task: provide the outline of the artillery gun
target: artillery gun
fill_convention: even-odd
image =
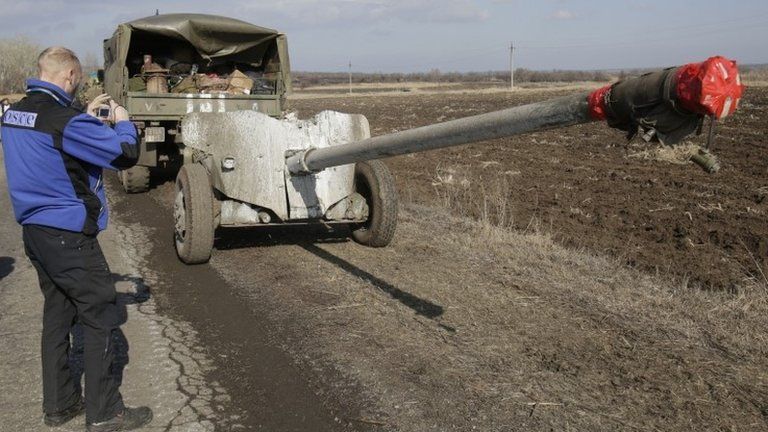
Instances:
[[[371,138],[368,121],[361,115],[325,111],[308,120],[277,119],[256,111],[241,111],[214,113],[189,113],[182,122],[184,164],[177,175],[174,211],[176,249],[181,260],[189,264],[205,262],[210,258],[216,228],[316,223],[350,225],[352,238],[359,243],[374,247],[387,246],[393,238],[397,221],[397,195],[393,177],[381,158],[418,152],[601,120],[633,137],[639,135],[642,139],[672,145],[700,129],[704,118],[709,117],[711,122],[729,115],[736,109],[743,90],[735,63],[722,57],[713,57],[705,61],[647,74],[610,85],[597,90]]]

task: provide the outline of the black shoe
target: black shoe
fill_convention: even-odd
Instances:
[[[51,414],[44,414],[44,424],[50,427],[58,427],[68,422],[74,418],[84,413],[85,405],[82,397],[78,397],[78,400],[68,408],[59,412]]]
[[[122,413],[109,420],[97,423],[86,424],[86,432],[110,432],[134,430],[146,425],[151,422],[153,415],[152,410],[147,407],[143,407],[131,408],[125,407]]]

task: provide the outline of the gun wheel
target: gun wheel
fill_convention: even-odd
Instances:
[[[187,264],[197,264],[207,262],[210,258],[211,252],[213,247],[215,226],[214,219],[214,199],[210,179],[206,170],[201,164],[186,164],[179,171],[176,181],[176,195],[174,205],[174,237],[177,254],[181,261]]]
[[[150,179],[150,171],[148,167],[140,166],[132,166],[134,167],[119,171],[118,175],[122,185],[126,193],[140,193],[145,192],[149,189]]]
[[[385,164],[377,160],[356,163],[355,169],[355,190],[366,199],[369,209],[369,217],[366,222],[352,226],[352,238],[358,243],[372,247],[385,247],[393,240],[396,229],[398,214],[398,202],[397,193],[393,176]]]

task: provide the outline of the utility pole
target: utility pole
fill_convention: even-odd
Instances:
[[[514,89],[514,46],[513,42],[510,42],[509,64],[510,72],[510,89]]]
[[[352,92],[352,64],[350,60],[349,65],[349,93],[351,96]]]

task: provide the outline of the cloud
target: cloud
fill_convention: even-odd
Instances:
[[[646,1],[631,1],[629,4],[630,8],[634,10],[645,11],[650,11],[657,10],[657,8],[655,4],[650,3]]]
[[[553,13],[549,15],[549,18],[555,20],[570,20],[575,19],[577,15],[574,13],[568,10],[564,9],[560,9],[553,12]]]
[[[366,26],[383,22],[434,23],[449,23],[478,22],[486,20],[490,15],[487,10],[479,6],[477,0],[278,0],[240,3],[240,9],[249,15],[257,13],[275,16],[283,21],[304,25],[326,25],[343,24],[349,26]]]
[[[430,13],[426,15],[428,21],[439,22],[452,22],[456,23],[467,22],[479,22],[487,20],[491,14],[486,10],[477,8],[469,2],[465,1],[446,1],[441,3],[441,7],[431,8]]]
[[[284,30],[304,29],[310,27],[369,27],[375,25],[390,25],[396,23],[465,23],[482,22],[490,18],[490,13],[480,0],[254,0],[220,0],[216,2],[201,0],[172,0],[159,3],[155,0],[133,0],[129,2],[102,2],[91,0],[0,0],[0,19],[4,20],[0,31],[0,37],[10,34],[25,32],[34,34],[37,27],[51,25],[64,16],[72,16],[78,26],[73,32],[82,32],[82,26],[114,27],[117,23],[153,14],[157,6],[162,13],[194,12],[231,16],[262,25],[277,27]]]

